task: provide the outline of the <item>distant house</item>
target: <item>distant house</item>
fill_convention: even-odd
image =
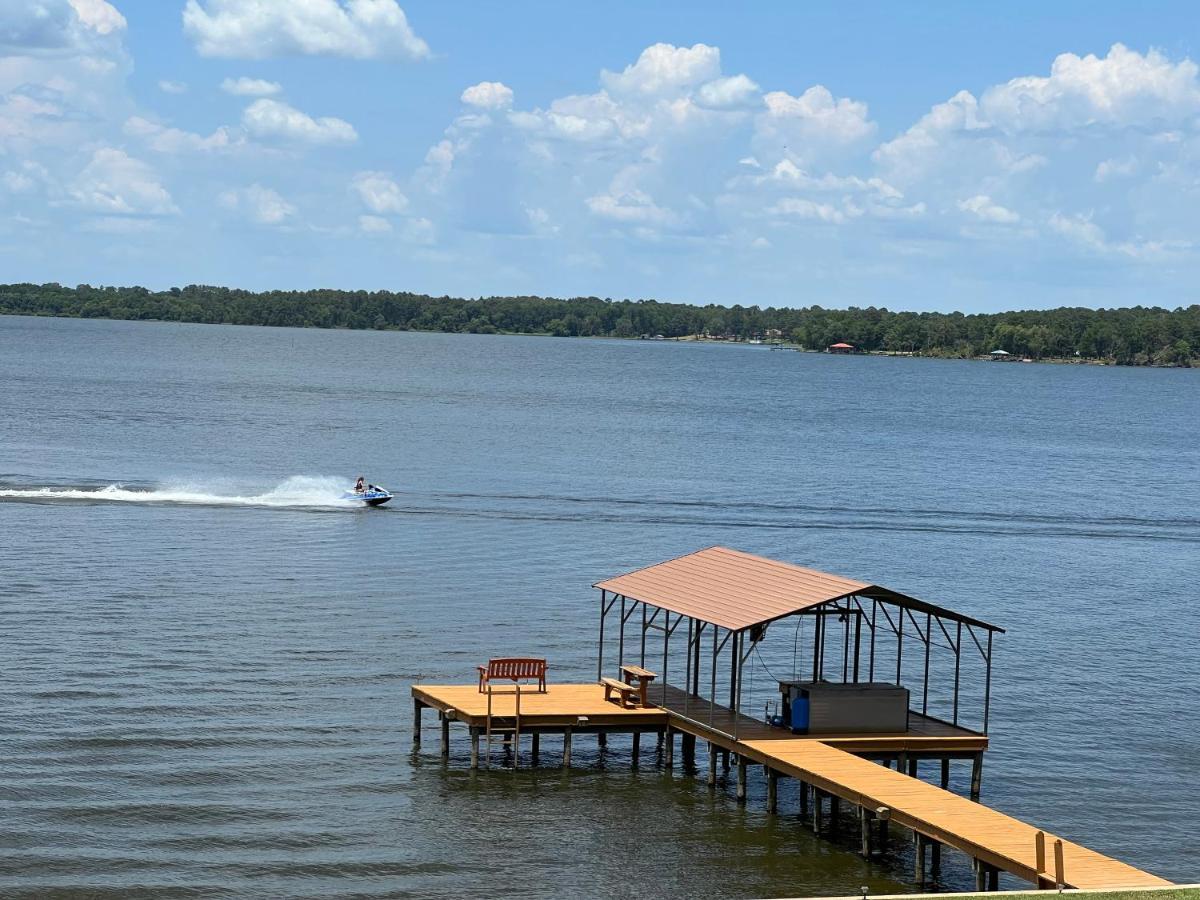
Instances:
[[[995,360],[1003,360],[1009,357],[1011,355],[1002,349],[997,349],[989,352],[989,357]]]
[[[844,342],[840,342],[830,345],[827,349],[829,353],[840,354],[848,354],[855,353],[856,349],[854,345]]]

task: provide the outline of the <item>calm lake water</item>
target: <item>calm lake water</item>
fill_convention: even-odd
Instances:
[[[595,579],[717,543],[884,584],[1001,624],[984,801],[1176,881],[1200,881],[1196,794],[1200,765],[1200,372],[868,358],[768,352],[762,347],[0,318],[0,654],[0,893],[6,896],[757,896],[910,890],[911,850],[897,844],[883,863],[865,864],[845,845],[814,839],[799,821],[793,789],[781,787],[781,817],[765,815],[761,777],[741,808],[729,783],[710,793],[701,780],[665,777],[650,755],[631,773],[627,742],[576,742],[576,769],[564,775],[549,738],[541,771],[469,773],[465,735],[443,766],[431,726],[424,755],[412,756],[409,686],[416,679],[466,682],[489,655],[545,654],[557,680],[594,678]],[[335,497],[360,472],[399,494],[382,510],[344,509]],[[947,855],[947,887],[970,886],[964,860]]]

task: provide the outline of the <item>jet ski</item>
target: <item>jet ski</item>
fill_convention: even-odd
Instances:
[[[383,487],[371,484],[360,490],[349,490],[342,495],[344,500],[361,502],[368,506],[380,506],[391,500],[393,495]]]

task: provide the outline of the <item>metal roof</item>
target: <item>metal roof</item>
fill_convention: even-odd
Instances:
[[[592,586],[675,613],[737,631],[851,596],[875,599],[999,632],[1003,629],[876,585],[722,547],[715,546],[596,583]]]

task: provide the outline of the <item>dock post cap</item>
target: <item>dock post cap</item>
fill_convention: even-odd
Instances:
[[[875,814],[876,818],[883,820],[887,820],[890,819],[890,808],[884,806],[876,807]]]
[[[583,725],[589,723],[589,717],[581,715],[577,717],[577,724]]]

